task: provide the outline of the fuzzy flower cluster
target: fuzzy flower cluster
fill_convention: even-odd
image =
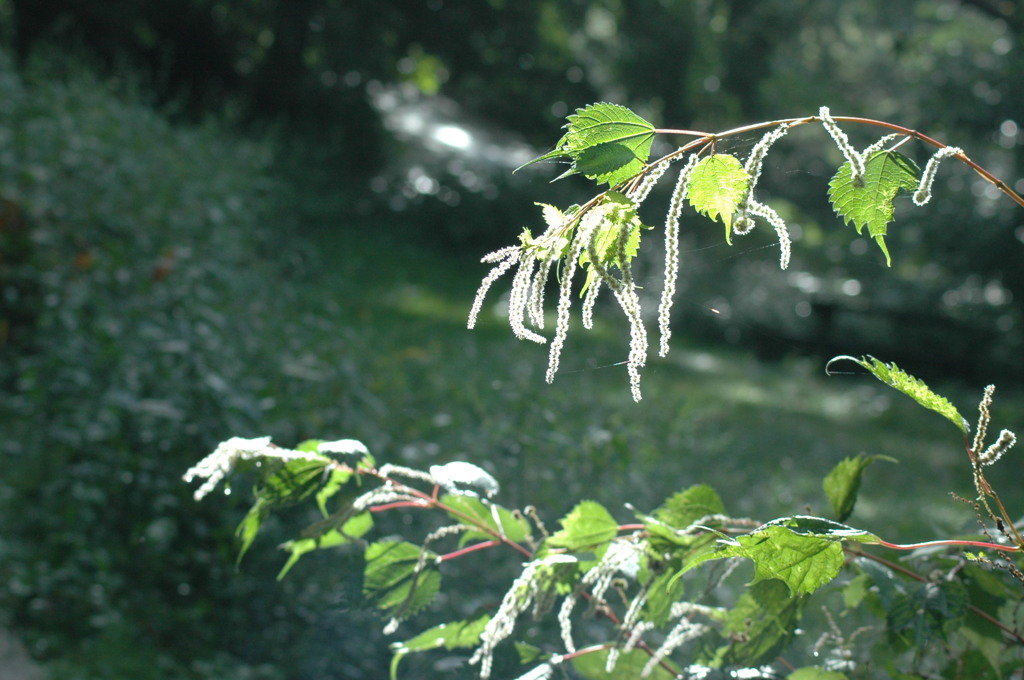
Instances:
[[[235,437],[219,444],[215,451],[208,455],[187,471],[183,477],[185,482],[191,482],[197,479],[205,480],[194,493],[195,500],[200,500],[213,491],[216,487],[235,467],[240,461],[264,459],[273,459],[285,461],[300,459],[329,461],[323,455],[280,448],[272,444],[270,436],[250,439]],[[326,443],[329,451],[349,453],[357,451],[366,452],[365,446],[355,440],[343,440],[342,442]]]
[[[1003,429],[995,442],[978,455],[978,463],[983,466],[988,466],[993,464],[999,460],[1006,451],[1016,443],[1016,435],[1009,430]]]
[[[580,582],[581,588],[589,588],[591,603],[598,603],[602,601],[615,576],[620,573],[627,578],[635,579],[640,568],[640,559],[643,549],[640,545],[631,540],[612,542],[600,561],[585,574]],[[571,617],[579,595],[575,592],[566,596],[561,605],[558,616],[561,636],[568,653],[576,652],[571,625]]]
[[[442,465],[434,465],[429,468],[429,472],[435,483],[444,488],[448,493],[477,496],[477,490],[489,497],[499,492],[500,486],[494,477],[478,466],[470,463],[459,461],[455,461]]]
[[[555,314],[555,326],[548,350],[547,382],[552,382],[559,369],[561,357],[570,325],[575,275],[583,260],[590,269],[581,308],[583,327],[593,328],[593,311],[600,292],[609,289],[630,324],[630,348],[626,363],[633,399],[641,400],[640,373],[647,361],[648,335],[643,322],[641,304],[631,269],[631,256],[627,251],[640,226],[634,219],[624,218],[624,211],[635,211],[680,154],[675,154],[653,164],[625,193],[626,203],[614,200],[597,201],[577,213],[564,214],[552,206],[542,205],[547,229],[535,239],[526,234],[521,245],[500,249],[485,256],[481,262],[494,265],[478,288],[468,319],[468,328],[476,327],[486,294],[499,278],[515,268],[508,303],[509,324],[517,338],[545,344],[548,340],[537,331],[545,328],[544,303],[545,288],[553,270],[558,270],[558,298]],[[686,199],[690,176],[700,157],[691,153],[677,180],[665,226],[666,252],[664,286],[659,307],[660,355],[667,355],[670,332],[670,315],[679,269],[679,221]],[[612,271],[609,261],[614,262],[616,271]]]
[[[487,292],[496,280],[515,267],[508,305],[509,324],[517,338],[546,344],[547,339],[527,326],[527,321],[536,329],[544,329],[544,291],[555,264],[561,261],[566,265],[561,268],[554,334],[549,346],[549,357],[546,380],[551,383],[558,370],[570,323],[574,278],[582,256],[586,254],[594,274],[583,303],[584,326],[591,327],[597,293],[605,287],[611,290],[630,322],[630,351],[627,362],[633,398],[640,401],[640,370],[646,362],[647,336],[642,320],[640,304],[626,251],[628,242],[639,225],[618,219],[624,206],[612,200],[589,207],[582,215],[564,215],[552,206],[544,206],[547,230],[535,239],[525,239],[521,246],[504,248],[485,256],[481,261],[495,265],[479,286],[469,315],[468,328],[475,328]],[[612,247],[620,273],[614,275],[599,256],[597,240],[607,225],[618,225],[619,232],[612,235]],[[635,193],[639,199],[645,197],[650,188],[642,183]],[[652,173],[655,182],[660,173]]]
[[[521,614],[527,610],[539,599],[544,598],[554,585],[554,573],[560,565],[574,565],[577,559],[569,555],[556,554],[528,563],[506,593],[496,612],[488,622],[480,638],[481,644],[471,658],[469,664],[480,664],[479,677],[483,680],[489,680],[492,668],[494,651],[498,644],[509,637],[513,633],[516,621]]]
[[[783,124],[768,131],[753,148],[744,166],[744,170],[748,178],[747,193],[735,216],[732,229],[735,235],[745,235],[755,227],[754,217],[760,217],[769,223],[776,231],[780,249],[780,269],[787,269],[791,256],[791,240],[788,229],[784,221],[773,208],[754,199],[755,189],[761,174],[764,159],[772,145],[787,133],[789,125]]]
[[[822,106],[819,110],[819,117],[826,130],[833,139],[846,160],[850,163],[854,185],[863,185],[866,168],[864,155],[856,151],[851,144],[846,134],[833,119],[827,106]]]
[[[699,160],[698,154],[691,154],[686,164],[680,172],[671,198],[669,210],[666,217],[664,238],[665,246],[664,285],[662,292],[658,313],[660,338],[659,355],[665,357],[669,350],[671,309],[676,290],[679,268],[679,237],[680,217],[686,201],[690,178]]]
[[[938,168],[939,163],[944,159],[949,157],[964,154],[963,150],[957,147],[950,146],[946,146],[937,150],[928,161],[922,173],[919,185],[913,196],[913,201],[917,206],[922,206],[930,201],[932,194],[932,187]]]

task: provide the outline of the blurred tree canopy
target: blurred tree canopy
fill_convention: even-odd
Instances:
[[[273,288],[279,279],[302,270],[267,232],[298,232],[307,215],[344,229],[387,228],[400,220],[345,219],[355,210],[375,214],[406,210],[413,228],[479,256],[479,240],[505,244],[538,215],[532,200],[577,200],[571,180],[539,198],[537,187],[557,173],[543,167],[516,177],[531,184],[528,199],[508,177],[517,157],[551,147],[568,112],[599,99],[623,103],[657,124],[716,130],[759,120],[814,113],[824,103],[838,114],[890,119],[963,149],[1021,191],[1024,2],[1001,0],[866,0],[848,3],[737,0],[0,0],[0,38],[19,66],[0,61],[0,285],[19,288],[18,307],[0,308],[0,321],[10,321],[0,383],[13,394],[0,411],[12,425],[0,452],[18,472],[0,486],[13,521],[4,574],[20,621],[63,631],[34,651],[45,656],[105,629],[112,659],[145,643],[179,649],[220,645],[241,649],[245,621],[260,620],[268,643],[248,652],[252,665],[267,662],[290,613],[257,599],[258,579],[274,572],[276,561],[252,582],[233,581],[224,521],[192,506],[176,475],[224,435],[262,425],[291,441],[362,420],[390,428],[376,393],[357,394],[358,360],[376,349],[320,324],[317,309],[300,309],[286,325],[268,321],[302,305]],[[772,256],[735,256],[772,245],[758,233],[723,255],[721,230],[700,225],[685,236],[684,248],[708,250],[684,261],[679,326],[771,352],[779,343],[826,354],[873,352],[892,361],[909,346],[955,375],[1021,369],[1024,214],[961,166],[946,162],[940,173],[941,195],[921,212],[897,208],[891,271],[832,214],[823,193],[840,155],[822,158],[821,137],[800,129],[781,141],[760,186],[767,198],[784,206],[798,239],[790,272],[780,274]],[[179,123],[228,118],[257,141],[242,144],[218,124],[179,132],[136,100],[127,105],[109,93],[120,81]],[[58,51],[103,72],[101,80],[51,71],[21,79],[37,54]],[[359,637],[345,642],[365,669],[333,668],[336,677],[377,677]],[[393,362],[393,392],[408,392],[405,365]],[[288,191],[316,193],[321,207],[299,206]],[[168,546],[181,534],[196,545],[167,559]],[[100,522],[113,507],[132,525]],[[262,256],[277,263],[271,272],[249,267]],[[511,442],[519,433],[511,426],[491,437]],[[294,640],[294,657],[320,658]],[[320,594],[311,587],[304,602],[312,613]],[[325,355],[309,355],[314,332]],[[854,144],[875,141],[851,127]],[[316,390],[295,378],[317,374]],[[275,400],[302,403],[285,414]],[[196,632],[215,613],[221,624]],[[151,629],[135,625],[153,611]],[[723,314],[703,314],[707,302]]]
[[[510,152],[517,140],[533,151],[550,146],[566,113],[599,99],[622,102],[656,123],[715,130],[750,121],[810,113],[826,103],[837,113],[890,119],[966,149],[979,162],[1012,182],[1021,168],[1021,133],[1024,3],[995,0],[871,0],[855,3],[795,3],[785,0],[539,0],[535,2],[426,0],[422,2],[351,0],[115,0],[99,3],[76,0],[11,0],[13,43],[22,60],[41,42],[78,46],[109,69],[140,68],[159,103],[188,118],[228,108],[249,126],[275,126],[287,138],[285,155],[330,211],[417,208],[421,229],[477,253],[480,242],[503,242],[530,218],[508,172],[527,156]],[[980,342],[999,345],[993,355],[1007,360],[1022,349],[1008,334],[1023,321],[1013,301],[1024,299],[1024,269],[1015,264],[1024,226],[1015,206],[999,199],[964,167],[944,168],[940,180],[950,191],[925,212],[898,215],[899,249],[897,268],[878,277],[875,258],[845,256],[849,244],[821,195],[836,158],[822,159],[813,147],[799,147],[785,167],[781,161],[764,188],[784,195],[807,243],[798,265],[814,272],[814,280],[781,284],[809,296],[818,330],[785,330],[784,337],[808,336],[815,344],[837,334],[834,310],[849,310],[850,297],[883,301],[887,312],[867,321],[875,338],[912,332],[891,317],[925,305],[959,324],[988,327],[987,335],[967,335],[957,354]],[[747,317],[738,304],[736,316],[757,327],[780,327],[783,312],[753,299]],[[468,147],[447,122],[495,134],[492,144]],[[823,280],[847,281],[856,295],[824,291]],[[870,141],[861,130],[853,130],[856,144]],[[434,148],[416,150],[433,135]],[[495,219],[475,219],[483,211]]]

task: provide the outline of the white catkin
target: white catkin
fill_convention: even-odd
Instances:
[[[557,619],[559,623],[560,634],[567,653],[574,653],[576,650],[572,634],[572,624],[571,617],[577,598],[575,593],[571,593],[566,596],[561,605]]]
[[[602,216],[599,210],[592,210],[585,214],[581,219],[571,244],[569,256],[566,260],[566,266],[562,276],[557,312],[555,334],[549,348],[549,359],[546,379],[547,383],[552,383],[560,363],[560,356],[568,332],[572,297],[572,281],[581,252],[589,241],[592,233],[600,223]]]
[[[519,248],[511,247],[493,252],[484,258],[482,262],[491,262],[490,257],[500,254],[503,259],[485,276],[477,290],[468,318],[467,327],[472,330],[475,326],[486,295],[493,283],[510,269],[519,261],[520,253]]]
[[[786,134],[789,128],[789,124],[782,124],[767,132],[761,139],[752,149],[745,164],[744,169],[749,178],[748,189],[748,193],[753,193],[761,173],[764,159],[772,145]]]
[[[621,652],[620,648],[614,647],[609,649],[606,661],[605,672],[610,675],[614,670]]]
[[[546,285],[553,265],[557,258],[550,257],[541,261],[531,283],[528,303],[527,307],[531,323],[538,329],[544,329],[544,298]]]
[[[641,315],[640,301],[634,287],[629,260],[625,257],[625,249],[629,234],[629,228],[621,230],[616,240],[617,258],[622,263],[621,280],[617,279],[598,263],[593,240],[588,245],[592,263],[600,278],[607,282],[628,319],[630,326],[630,352],[627,359],[627,371],[629,376],[631,393],[635,402],[639,402],[642,398],[640,387],[640,369],[645,365],[648,345],[646,331]]]
[[[632,628],[630,635],[623,647],[623,651],[628,653],[634,649],[639,642],[643,639],[643,635],[655,628],[653,622],[644,621],[636,623]]]
[[[386,485],[370,491],[356,498],[352,503],[352,509],[356,512],[361,512],[372,506],[395,502],[407,502],[419,505],[425,505],[426,501],[422,499],[400,491],[395,490],[394,487]]]
[[[850,164],[853,178],[855,182],[862,182],[865,174],[865,165],[863,156],[852,147],[846,134],[836,123],[832,118],[827,105],[819,108],[819,116],[823,125],[835,142],[843,155]]]
[[[932,194],[932,188],[940,162],[945,158],[959,154],[963,154],[963,150],[957,147],[946,146],[937,150],[931,157],[923,170],[919,185],[913,196],[913,201],[915,205],[922,206],[926,204],[931,200]]]
[[[481,263],[496,263],[506,259],[511,255],[515,255],[519,252],[520,248],[519,246],[510,246],[499,249],[487,254],[480,259]]]
[[[669,655],[676,649],[687,642],[699,637],[709,630],[702,624],[696,624],[684,617],[670,632],[663,642],[655,651],[641,671],[640,678],[648,678],[665,657]]]
[[[582,305],[582,321],[584,328],[589,330],[593,328],[593,313],[597,298],[603,284],[602,278],[597,277],[592,282],[584,297]]]
[[[508,317],[511,329],[517,338],[545,344],[546,338],[526,328],[524,323],[531,294],[531,286],[532,276],[536,262],[536,258],[533,253],[524,253],[520,258],[519,268],[513,279],[509,300]]]
[[[204,479],[203,484],[192,494],[197,502],[213,491],[220,482],[232,471],[239,461],[261,459],[322,461],[326,464],[333,464],[333,460],[317,453],[297,451],[279,447],[272,445],[270,436],[250,439],[234,437],[219,444],[215,451],[205,457],[183,475],[184,482],[190,482],[196,479]]]
[[[698,154],[691,154],[680,173],[672,195],[665,225],[665,260],[664,283],[658,312],[660,341],[659,346],[659,355],[663,357],[668,354],[671,334],[671,309],[676,290],[679,267],[679,223],[688,188],[689,178],[699,159]]]
[[[516,680],[550,680],[554,669],[552,664],[550,662],[546,662],[532,669],[526,673],[518,677]]]
[[[506,593],[497,611],[487,624],[480,637],[481,643],[469,661],[470,664],[480,664],[479,677],[483,680],[489,679],[492,668],[494,650],[498,644],[512,634],[517,617],[529,608],[537,593],[537,585],[534,581],[538,571],[543,567],[561,563],[576,562],[575,558],[567,555],[554,555],[528,563]]]
[[[672,161],[664,161],[650,167],[647,173],[635,189],[627,192],[626,196],[632,200],[637,207],[647,198],[651,190],[665,173]]]
[[[629,319],[630,327],[630,350],[627,361],[627,371],[629,376],[631,392],[634,401],[639,402],[642,398],[640,387],[641,376],[640,371],[646,363],[648,344],[646,331],[641,315],[640,302],[630,276],[628,284],[623,284],[619,289],[614,291],[622,309]],[[624,270],[629,271],[628,263]]]
[[[1001,432],[996,442],[986,449],[978,458],[979,464],[983,466],[988,466],[993,464],[999,460],[1006,451],[1014,445],[1016,441],[1016,437],[1014,433],[1004,428]]]
[[[750,201],[748,211],[752,214],[763,218],[771,224],[775,229],[779,240],[780,252],[780,268],[784,270],[788,267],[791,254],[791,241],[787,227],[781,217],[770,207],[755,201]]]
[[[622,618],[621,626],[622,630],[629,631],[636,627],[638,622],[642,607],[647,600],[648,588],[644,586],[633,598],[626,612]]]
[[[865,159],[874,153],[881,150],[890,142],[901,137],[906,137],[901,133],[892,133],[882,137],[874,143],[865,148],[861,153],[861,154]]]
[[[437,481],[427,472],[413,468],[388,463],[382,466],[379,470],[379,475],[382,477],[399,476],[426,482],[434,485]]]
[[[340,439],[342,440],[328,441],[321,442],[317,447],[318,452],[325,454],[332,453],[346,455],[368,455],[369,451],[365,445],[361,441],[353,439]]]
[[[987,436],[987,429],[991,418],[990,411],[996,386],[991,384],[984,388],[982,400],[979,404],[979,418],[974,438],[971,449],[976,452],[980,451]]]

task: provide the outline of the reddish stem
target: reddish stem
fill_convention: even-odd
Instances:
[[[704,142],[786,124],[792,127],[818,122],[822,120],[817,116],[783,119],[743,126],[719,133],[702,133],[688,130],[656,129],[657,133],[699,137],[688,143],[681,149],[666,156],[663,160],[688,151],[693,147]],[[885,128],[912,137],[937,148],[944,148],[946,145],[918,131],[888,122],[867,118],[844,116],[833,116],[834,120],[838,121],[870,125]],[[970,167],[980,176],[998,189],[1019,205],[1024,207],[1024,198],[1008,185],[972,160],[964,152],[953,156]]]
[[[495,540],[491,540],[480,543],[440,556],[439,560],[440,562],[451,560],[476,551],[498,546],[503,544],[499,541]]]
[[[400,501],[368,507],[369,511],[374,513],[403,508],[421,508],[428,507],[428,503],[426,501]]]

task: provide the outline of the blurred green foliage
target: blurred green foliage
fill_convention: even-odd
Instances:
[[[0,316],[7,330],[0,344],[0,419],[4,424],[0,455],[5,471],[2,483],[4,606],[37,657],[62,659],[57,677],[160,677],[208,673],[199,666],[223,668],[265,662],[272,649],[242,645],[242,629],[261,628],[276,647],[273,659],[295,649],[296,637],[275,626],[284,614],[283,590],[260,597],[257,584],[232,574],[229,533],[220,519],[194,507],[179,478],[184,468],[226,432],[269,427],[267,415],[306,371],[316,371],[340,407],[351,397],[342,391],[345,360],[323,368],[310,367],[299,312],[281,285],[303,275],[302,253],[267,235],[289,219],[281,207],[282,185],[271,176],[274,144],[233,138],[216,120],[185,128],[170,125],[123,82],[116,88],[62,57],[38,58],[19,75],[5,55],[0,62],[0,194],[8,212],[2,237],[23,247],[4,251],[0,272],[5,294]],[[335,331],[335,348],[344,346],[344,329]],[[244,657],[226,664],[224,653]]]

